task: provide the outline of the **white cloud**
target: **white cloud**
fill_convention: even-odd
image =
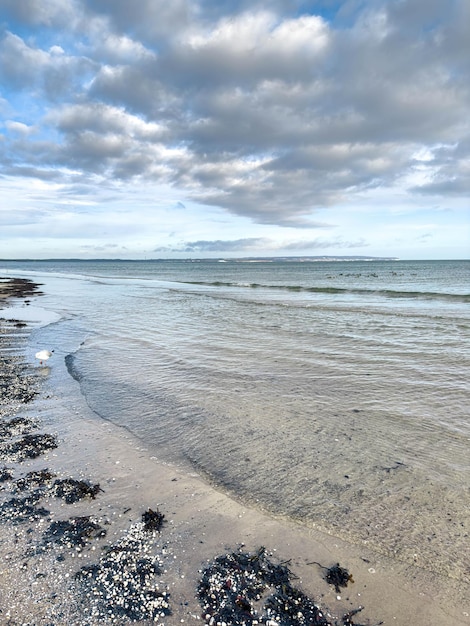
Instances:
[[[10,133],[16,133],[20,135],[28,135],[34,131],[34,127],[26,125],[24,123],[11,120],[7,120],[5,123],[5,127],[7,128]]]
[[[282,229],[315,229],[317,212],[338,207],[360,216],[359,203],[376,191],[384,213],[392,211],[390,197],[405,207],[430,199],[433,206],[448,202],[460,207],[469,195],[470,149],[470,52],[464,22],[470,15],[467,2],[456,0],[444,8],[439,0],[342,4],[337,15],[302,12],[297,5],[282,0],[218,2],[143,0],[137,4],[122,0],[46,0],[42,2],[4,0],[5,30],[0,40],[0,78],[5,89],[0,103],[5,120],[0,161],[6,189],[10,180],[40,180],[56,184],[49,206],[63,206],[73,187],[99,200],[93,205],[98,213],[103,200],[98,187],[128,202],[130,215],[136,209],[133,199],[156,186],[173,186],[175,202],[199,206],[208,215],[247,227],[278,228],[279,243]],[[352,238],[339,235],[326,241],[361,242],[361,234]],[[205,237],[187,235],[180,241],[205,241]],[[221,231],[206,241],[228,241]],[[254,239],[263,240],[262,231]]]
[[[127,36],[123,35],[119,36],[111,32],[103,41],[98,31],[96,37],[96,41],[94,47],[93,54],[101,59],[105,59],[109,62],[120,63],[132,62],[144,60],[151,60],[155,59],[155,54],[149,50],[140,42],[134,40]]]

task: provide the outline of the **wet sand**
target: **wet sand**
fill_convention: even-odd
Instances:
[[[56,624],[131,623],[130,618],[113,611],[112,592],[116,592],[115,607],[125,593],[126,570],[135,567],[136,561],[124,561],[123,571],[113,570],[111,580],[99,589],[101,594],[109,592],[107,618],[98,593],[75,578],[76,571],[102,563],[105,555],[123,552],[123,541],[143,534],[143,542],[131,544],[142,551],[135,556],[157,565],[159,573],[150,578],[151,585],[167,598],[171,615],[155,615],[155,620],[143,619],[140,623],[180,624],[208,622],[196,595],[202,572],[216,557],[241,549],[254,554],[263,545],[273,563],[288,562],[288,568],[298,578],[292,583],[315,601],[331,624],[343,624],[342,616],[360,607],[365,608],[348,623],[363,624],[454,626],[470,623],[469,587],[460,582],[396,562],[373,552],[365,545],[351,545],[313,528],[308,528],[245,506],[219,491],[198,475],[159,461],[145,445],[128,432],[94,416],[78,392],[75,381],[69,380],[70,392],[58,395],[51,385],[51,368],[65,368],[64,363],[54,356],[46,367],[27,362],[18,352],[18,346],[25,345],[29,326],[16,326],[16,321],[0,321],[0,357],[14,370],[21,393],[38,393],[26,402],[3,391],[1,410],[3,424],[19,416],[35,421],[34,433],[48,433],[57,438],[57,446],[34,458],[16,461],[0,457],[0,469],[7,466],[13,477],[0,484],[0,504],[19,496],[17,481],[29,473],[47,469],[54,477],[50,482],[68,477],[101,487],[94,498],[86,497],[70,505],[46,489],[35,506],[49,510],[48,514],[33,521],[20,522],[0,516],[0,624]],[[82,547],[55,544],[44,549],[42,541],[53,523],[88,516],[107,533],[103,536],[90,536]],[[325,572],[314,561],[331,568],[337,562],[351,573],[354,581],[338,591],[325,581]],[[160,531],[142,533],[142,514],[150,509],[161,512],[166,519]],[[12,293],[16,300],[32,297],[17,291]],[[252,616],[245,623],[255,623]]]

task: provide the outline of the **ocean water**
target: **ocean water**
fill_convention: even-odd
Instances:
[[[158,457],[197,470],[202,477],[246,503],[324,531],[404,562],[464,581],[468,576],[470,428],[470,261],[267,262],[207,261],[97,261],[0,262],[0,275],[25,275],[43,284],[44,295],[35,304],[59,315],[61,320],[33,332],[31,350],[38,346],[52,348],[97,416],[129,429]]]

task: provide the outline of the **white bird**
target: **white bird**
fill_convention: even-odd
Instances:
[[[46,361],[52,356],[53,350],[51,351],[45,350],[41,350],[35,354],[35,357],[40,360],[40,365],[44,361]]]

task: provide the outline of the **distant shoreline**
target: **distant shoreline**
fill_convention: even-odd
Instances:
[[[360,262],[382,262],[399,261],[404,260],[397,257],[352,256],[323,256],[325,255],[313,256],[308,255],[302,256],[265,256],[229,257],[221,255],[214,257],[201,257],[167,258],[134,259],[116,258],[79,258],[75,257],[67,258],[44,258],[38,259],[32,258],[0,259],[0,262],[31,262],[29,263],[42,262],[115,262],[136,263],[147,262],[151,263],[186,262],[279,262]]]
[[[400,257],[352,256],[264,256],[228,257],[221,255],[212,257],[198,257],[158,258],[131,259],[119,258],[94,258],[62,257],[56,258],[50,257],[42,259],[27,258],[21,259],[0,259],[0,263],[383,263],[399,262],[406,263],[469,263],[470,259],[404,259]]]

